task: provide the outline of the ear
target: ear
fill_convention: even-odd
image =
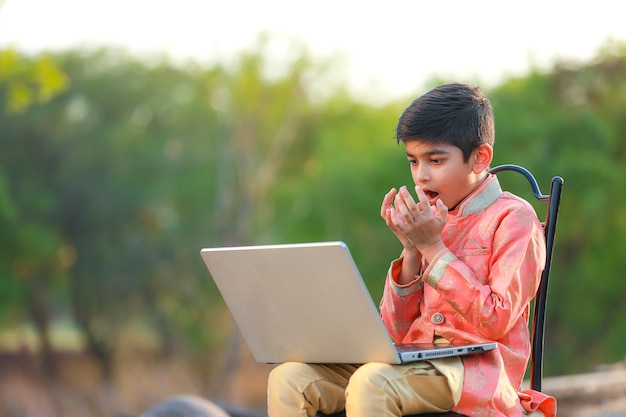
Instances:
[[[473,153],[471,157],[472,161],[473,161],[472,170],[475,174],[479,174],[487,170],[492,162],[493,156],[493,148],[488,144],[481,144]]]

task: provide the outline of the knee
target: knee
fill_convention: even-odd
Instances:
[[[287,386],[294,387],[295,389],[304,374],[306,376],[308,365],[306,364],[295,362],[287,362],[279,365],[271,371],[268,377],[268,392],[279,387],[283,388]]]
[[[365,386],[381,389],[386,384],[387,380],[385,376],[387,369],[391,368],[390,365],[382,363],[367,363],[357,369],[350,379],[348,386],[348,388],[355,388],[360,389]]]
[[[319,386],[317,382],[320,378],[315,365],[292,362],[288,362],[278,366],[271,371],[268,377],[267,397],[268,405],[268,413],[270,416],[277,415],[287,415],[292,416],[299,415],[315,415],[315,412],[322,409],[322,403],[326,394]]]
[[[361,402],[365,398],[371,398],[372,396],[376,396],[385,391],[388,386],[386,377],[387,373],[386,371],[391,365],[380,363],[367,363],[357,369],[357,370],[350,378],[346,391],[346,399],[351,396],[360,398]]]
[[[346,410],[350,410],[350,414],[355,415],[373,415],[377,414],[381,415],[385,414],[384,408],[388,404],[391,408],[397,401],[396,396],[392,389],[388,378],[390,365],[379,363],[369,363],[360,367],[351,377],[345,392]]]

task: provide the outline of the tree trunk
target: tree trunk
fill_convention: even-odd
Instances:
[[[50,334],[50,312],[43,288],[37,280],[28,280],[27,291],[27,309],[36,331],[39,343],[39,352],[42,362],[43,369],[46,376],[53,378],[57,376],[58,371]]]

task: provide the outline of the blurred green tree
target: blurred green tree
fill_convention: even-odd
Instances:
[[[626,109],[626,49],[618,43],[608,42],[591,63],[558,62],[550,72],[542,73],[536,71],[524,77],[508,80],[492,92],[497,122],[496,156],[499,163],[522,161],[547,186],[552,176],[559,175],[565,178],[562,212],[558,230],[548,307],[546,345],[546,374],[556,374],[586,371],[595,364],[610,363],[623,360],[626,341],[624,314],[621,299],[626,290],[623,272],[626,268],[625,258],[619,254],[626,234],[626,212],[621,191],[625,189],[626,131],[623,114]]]
[[[166,58],[141,61],[116,50],[70,51],[50,57],[67,79],[66,90],[46,102],[34,102],[20,111],[0,113],[0,323],[6,327],[27,319],[38,325],[45,346],[50,319],[72,316],[90,352],[99,359],[104,376],[111,380],[116,354],[127,345],[146,343],[138,329],[147,329],[149,346],[167,354],[182,354],[195,362],[199,373],[229,375],[238,356],[222,346],[240,342],[198,254],[203,246],[344,239],[349,245],[374,298],[380,297],[386,269],[401,248],[378,215],[381,199],[390,188],[411,183],[408,164],[393,136],[397,118],[413,97],[379,106],[358,102],[332,80],[337,69],[329,62],[313,62],[303,48],[278,73],[269,58],[270,39],[262,39],[253,52],[243,53],[232,66],[172,65]],[[624,341],[622,295],[624,259],[619,253],[626,223],[620,190],[624,190],[624,129],[626,54],[620,45],[608,45],[592,63],[573,65],[560,63],[550,70],[507,80],[489,91],[496,113],[497,140],[494,164],[517,163],[528,167],[546,187],[553,175],[562,175],[566,182],[558,234],[548,314],[546,375],[582,371],[598,363],[622,359]],[[0,103],[6,110],[12,94],[0,87]],[[583,359],[573,357],[581,349],[589,354]]]
[[[44,367],[51,374],[55,373],[55,363],[53,358],[49,327],[50,308],[44,294],[46,287],[42,282],[42,276],[49,275],[56,281],[60,272],[56,251],[60,238],[57,231],[44,221],[27,221],[28,214],[24,214],[11,197],[10,172],[4,170],[0,172],[0,225],[3,232],[0,238],[6,251],[1,257],[0,274],[14,277],[1,285],[0,303],[5,305],[0,314],[0,324],[5,316],[18,313],[19,309],[17,300],[25,300],[25,310],[37,330],[39,337]],[[28,58],[20,55],[14,50],[8,49],[0,51],[0,104],[4,115],[15,115],[23,112],[35,103],[46,103],[56,95],[67,89],[69,82],[66,76],[49,56],[45,55],[34,58]],[[28,201],[27,207],[36,209],[51,205],[51,196],[44,193],[33,195],[28,192],[24,192],[23,198]],[[19,279],[29,283],[25,288],[19,285]]]
[[[4,104],[4,111],[10,114],[19,113],[35,103],[45,103],[57,94],[65,90],[68,86],[69,81],[67,77],[58,67],[50,56],[44,55],[31,59],[21,56],[15,51],[11,49],[0,51],[0,90],[3,90]]]

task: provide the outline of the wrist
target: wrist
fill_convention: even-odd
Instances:
[[[431,263],[434,258],[442,251],[448,249],[441,240],[437,242],[419,249],[423,257],[427,263]]]
[[[402,253],[402,257],[404,258],[411,259],[421,259],[421,253],[416,247],[412,246],[411,248],[404,248]]]
[[[405,248],[402,253],[401,258],[401,272],[398,278],[397,284],[402,285],[406,285],[418,279],[421,274],[421,266],[422,256],[420,252],[415,248],[413,250]]]

